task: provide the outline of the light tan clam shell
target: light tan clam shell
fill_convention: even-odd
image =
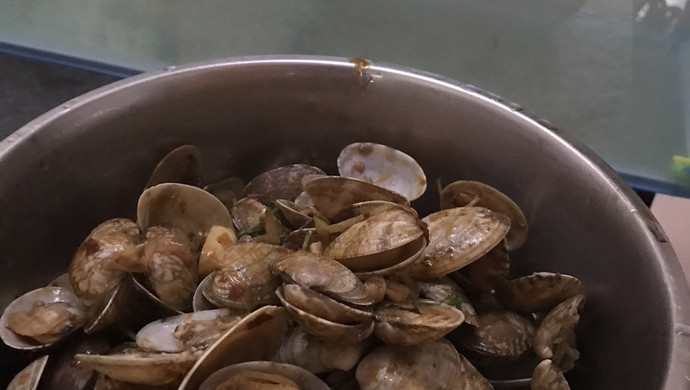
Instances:
[[[583,308],[584,304],[585,296],[580,293],[562,302],[549,312],[537,329],[534,340],[534,351],[540,359],[550,359],[563,371],[568,371],[574,366],[574,362],[579,358],[579,353],[576,347],[575,327],[579,322],[580,317],[579,312]]]
[[[572,276],[563,274],[546,272],[538,272],[530,275],[511,280],[500,285],[496,290],[496,299],[505,307],[511,310],[526,312],[535,312],[550,309],[569,298],[579,293],[581,286],[581,282],[576,278]]]
[[[528,225],[527,220],[523,212],[515,202],[507,196],[493,187],[483,183],[474,181],[456,181],[445,187],[441,192],[441,209],[446,209],[456,207],[472,206],[477,207],[485,207],[495,212],[506,215],[510,220],[511,228],[506,237],[506,248],[510,253],[523,245],[527,237],[528,231]]]
[[[454,307],[430,301],[418,300],[400,304],[389,303],[376,308],[375,312],[376,320],[375,335],[386,344],[405,345],[412,345],[434,340],[444,336],[461,325],[464,320],[464,316],[462,312]]]
[[[203,245],[200,256],[198,270],[200,277],[204,277],[211,273],[219,265],[219,257],[231,246],[237,242],[237,238],[233,228],[224,226],[214,225],[209,231]]]
[[[367,343],[345,344],[341,344],[327,343],[306,332],[303,327],[299,326],[292,329],[288,334],[274,359],[276,362],[296,365],[316,374],[324,373],[333,370],[338,370],[347,371],[355,367],[363,355],[364,352],[367,347]]]
[[[164,183],[149,188],[143,192],[139,198],[137,206],[137,223],[143,231],[149,226],[162,225],[171,225],[185,233],[192,243],[193,248],[199,248],[203,236],[215,225],[226,226],[231,226],[232,219],[228,211],[221,201],[209,193],[197,187],[176,183]]]
[[[136,335],[136,341],[137,347],[146,351],[171,353],[204,349],[215,341],[224,333],[241,320],[240,316],[234,315],[229,309],[214,309],[169,317],[157,320],[148,324],[139,330]]]
[[[405,245],[401,248],[392,250],[396,252],[397,261],[388,267],[380,268],[367,271],[358,271],[354,273],[362,279],[374,276],[385,276],[405,273],[421,261],[422,255],[427,245],[427,241],[424,236],[420,236],[419,238]]]
[[[413,275],[422,279],[430,279],[448,274],[465,266],[481,257],[502,241],[510,227],[510,220],[505,216],[480,207],[465,207],[443,210],[432,214],[422,219],[428,226],[429,236],[429,243],[422,256],[421,260],[411,271]]]
[[[35,360],[19,372],[8,385],[7,390],[36,390],[48,360],[49,356],[45,355]]]
[[[287,330],[287,317],[284,308],[272,306],[264,306],[248,315],[222,336],[211,346],[206,350],[187,374],[180,385],[179,390],[196,390],[210,375],[223,367],[242,362],[269,359],[275,355],[281,345]]]
[[[201,152],[196,146],[190,145],[183,145],[174,149],[165,156],[160,161],[154,169],[146,184],[144,189],[163,183],[181,183],[199,187],[201,183]]]
[[[375,283],[365,285],[355,274],[342,264],[326,256],[300,250],[287,255],[274,264],[274,270],[289,282],[298,284],[303,287],[310,288],[342,301],[359,305],[369,305],[375,303],[384,297],[380,292],[381,286]]]
[[[561,371],[551,360],[547,359],[538,364],[533,373],[531,380],[531,390],[570,390],[570,386]]]
[[[283,297],[285,301],[298,308],[306,311],[318,317],[331,321],[344,324],[351,324],[360,322],[373,317],[373,313],[367,310],[355,308],[344,304],[317,292],[300,286],[296,284],[286,284],[278,288],[279,292],[275,293]]]
[[[305,188],[318,210],[331,220],[335,220],[342,216],[349,211],[354,203],[372,200],[384,200],[405,205],[409,205],[409,201],[403,196],[376,185],[355,179],[333,176],[324,176],[314,178],[305,184]]]
[[[279,277],[273,275],[267,263],[255,262],[233,268],[221,268],[214,272],[210,283],[201,291],[208,301],[217,306],[250,311],[262,305],[277,303],[277,299],[273,293],[281,282]]]
[[[68,272],[72,288],[75,294],[87,303],[94,301],[117,285],[126,272],[141,271],[135,246],[139,243],[139,229],[133,221],[127,219],[119,218],[105,221],[92,230],[79,247],[69,265]]]
[[[535,327],[531,320],[520,314],[508,311],[494,311],[478,315],[478,326],[463,329],[457,337],[458,344],[478,354],[498,358],[516,358],[532,348],[535,332]]]
[[[388,390],[411,389],[444,390],[488,390],[492,388],[485,378],[462,356],[448,340],[442,338],[434,341],[411,346],[381,345],[364,357],[357,367],[356,378],[362,390]]]
[[[426,177],[420,165],[411,157],[405,153],[385,145],[368,142],[358,142],[346,146],[341,152],[337,160],[338,169],[341,176],[354,178],[370,182],[405,196],[410,202],[423,194],[426,189],[427,183]]]
[[[284,298],[282,291],[279,288],[276,293],[284,307],[294,320],[304,327],[305,331],[313,335],[319,339],[328,342],[343,344],[356,344],[368,338],[374,332],[374,321],[370,318],[366,318],[353,324],[343,324],[327,320],[312,314],[293,305]]]
[[[199,388],[199,390],[213,390],[218,389],[220,385],[234,375],[240,374],[244,372],[248,372],[270,374],[288,379],[294,383],[297,387],[291,387],[288,389],[311,390],[329,390],[329,387],[320,379],[311,373],[304,369],[294,365],[267,361],[252,361],[248,362],[235,364],[221,369],[210,376]],[[254,385],[259,386],[261,383],[268,386],[263,380]]]
[[[221,268],[225,268],[240,267],[246,264],[257,262],[272,264],[279,259],[291,252],[290,250],[276,245],[256,242],[239,242],[228,247],[216,257],[214,261],[206,266],[204,270],[213,270]]]
[[[178,382],[194,364],[198,358],[198,354],[188,352],[176,353],[153,353],[133,351],[126,353],[121,353],[108,355],[80,354],[75,355],[76,361],[118,381],[147,385],[163,385]]]
[[[303,190],[301,183],[302,178],[309,175],[323,175],[324,171],[317,167],[304,164],[292,164],[265,171],[250,181],[246,186],[242,194],[243,197],[252,196],[266,202],[274,202],[278,199],[283,199],[294,200]]]
[[[424,233],[414,215],[399,209],[392,209],[369,217],[351,226],[341,234],[325,249],[324,254],[339,261],[354,271],[368,271],[390,267],[398,262],[406,244],[410,243],[422,237]]]
[[[38,350],[51,346],[65,337],[70,333],[79,329],[85,323],[87,314],[84,305],[71,290],[57,287],[43,287],[24,294],[13,301],[6,307],[0,319],[0,336],[6,345],[15,349],[28,350]],[[18,327],[23,329],[15,329],[22,334],[16,333],[13,329]]]

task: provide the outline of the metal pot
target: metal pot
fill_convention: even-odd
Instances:
[[[675,390],[688,387],[687,375],[690,365],[690,295],[680,266],[662,228],[635,194],[600,158],[565,134],[525,114],[519,107],[467,86],[437,76],[395,66],[320,57],[252,57],[197,64],[129,78],[78,97],[32,121],[0,144],[0,237],[4,277],[0,287],[0,307],[6,306],[14,296],[46,283],[65,269],[79,243],[94,226],[108,218],[134,215],[137,198],[157,161],[173,147],[189,142],[202,148],[204,176],[210,182],[235,173],[247,179],[262,171],[285,163],[308,162],[334,172],[338,150],[353,141],[366,140],[387,144],[410,154],[425,168],[429,181],[467,179],[484,181],[511,196],[524,210],[532,228],[526,245],[513,256],[514,274],[545,270],[574,274],[583,281],[588,300],[577,335],[582,357],[569,376],[573,389],[634,388]],[[437,207],[437,195],[432,186],[416,205],[425,213]],[[3,360],[19,361],[17,354],[4,348]]]

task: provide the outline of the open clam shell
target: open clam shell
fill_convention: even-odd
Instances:
[[[357,368],[356,377],[362,390],[433,389],[440,389],[444,390],[459,389],[488,390],[493,388],[468,360],[461,356],[448,340],[442,338],[433,341],[411,346],[383,345],[377,347],[361,360]]]
[[[48,347],[56,343],[71,333],[82,327],[87,317],[86,308],[83,304],[71,290],[58,287],[43,287],[29,292],[17,298],[8,305],[0,318],[0,336],[8,347],[24,350],[37,350]]]
[[[459,269],[480,258],[503,240],[510,227],[510,220],[506,216],[481,207],[464,207],[444,210],[431,214],[421,220],[428,225],[429,237],[429,243],[422,256],[421,260],[411,271],[414,276],[423,279],[430,279],[444,275]]]
[[[160,352],[178,352],[204,349],[234,325],[241,320],[240,316],[234,315],[229,309],[214,309],[175,316],[161,319],[150,323],[140,329],[136,336],[137,347],[147,351]]]
[[[410,206],[383,200],[373,200],[371,201],[366,201],[354,203],[352,206],[352,211],[355,216],[360,215],[367,215],[369,216],[393,209],[397,209],[405,211],[418,218],[418,214],[416,210]]]
[[[298,308],[307,311],[316,316],[331,321],[344,324],[351,324],[360,322],[373,317],[373,313],[369,310],[361,309],[346,305],[315,291],[300,286],[296,284],[286,284],[278,288],[277,295],[283,297],[285,301]]]
[[[239,233],[249,231],[259,225],[261,225],[263,213],[266,211],[267,207],[256,199],[248,198],[242,198],[234,204],[230,210],[233,222],[233,225]]]
[[[157,165],[154,169],[145,186],[145,189],[163,183],[181,183],[196,186],[200,186],[202,180],[201,175],[201,152],[196,146],[190,145],[183,145],[174,149],[165,156]]]
[[[44,370],[48,361],[49,356],[45,355],[35,360],[18,373],[8,385],[7,390],[36,390]]]
[[[412,345],[434,340],[444,336],[462,324],[464,320],[464,314],[454,307],[430,301],[417,300],[403,304],[388,304],[379,306],[375,311],[376,324],[374,334],[386,344],[405,345]]]
[[[576,348],[575,328],[579,322],[580,317],[579,312],[584,307],[585,296],[580,293],[562,302],[549,312],[537,329],[534,340],[534,351],[540,359],[550,359],[563,371],[568,371],[574,366],[574,362],[579,358],[579,352]]]
[[[354,203],[373,200],[384,200],[409,206],[409,202],[404,196],[371,183],[355,179],[335,176],[321,176],[316,177],[305,183],[305,188],[318,210],[331,220],[336,220],[343,217],[351,208]]]
[[[164,183],[149,188],[143,192],[139,198],[137,208],[137,223],[143,231],[149,226],[162,225],[171,225],[185,233],[192,243],[192,248],[198,248],[202,238],[210,229],[214,225],[231,226],[232,220],[228,211],[221,201],[209,193],[197,187],[176,183]]]
[[[324,171],[317,167],[304,164],[293,164],[280,167],[264,172],[250,181],[246,186],[242,194],[243,197],[253,197],[271,203],[278,199],[283,199],[294,200],[303,190],[301,182],[302,178],[308,175],[323,175]]]
[[[373,333],[375,325],[373,318],[366,318],[354,323],[344,324],[330,321],[312,314],[292,304],[286,300],[281,290],[279,288],[276,293],[283,305],[283,306],[295,321],[303,326],[306,332],[313,335],[317,338],[324,341],[341,344],[355,344],[361,342],[367,338]]]
[[[390,267],[399,261],[405,246],[423,236],[423,232],[416,217],[408,212],[398,209],[393,209],[372,216],[354,224],[333,240],[323,253],[339,261],[354,271],[368,271]]]
[[[394,262],[388,267],[365,270],[355,272],[356,275],[362,279],[373,276],[385,276],[403,273],[415,266],[421,259],[424,251],[427,245],[427,241],[424,236],[420,236],[419,238],[405,245],[402,248],[391,250],[396,252],[397,262]],[[389,256],[387,254],[382,254],[381,255]]]
[[[76,354],[75,358],[79,363],[91,368],[115,380],[124,382],[147,385],[164,385],[177,382],[183,377],[194,364],[198,358],[198,354],[188,352],[176,353],[154,353],[135,351],[106,355],[84,354]]]
[[[551,360],[547,359],[538,364],[533,373],[531,380],[531,390],[570,390],[570,386],[561,371]]]
[[[478,207],[485,207],[495,212],[506,215],[510,220],[511,229],[506,236],[506,248],[510,253],[523,245],[527,237],[528,231],[528,225],[527,220],[523,212],[515,202],[507,196],[493,187],[480,182],[463,180],[454,182],[445,187],[441,192],[440,196],[441,200],[441,209],[447,209],[457,207],[471,206]]]
[[[477,319],[478,325],[474,327],[468,327],[460,330],[453,338],[459,345],[480,356],[502,359],[510,359],[519,357],[532,348],[536,329],[532,321],[523,315],[508,311],[494,311],[480,314]]]
[[[265,361],[252,361],[232,365],[221,369],[213,374],[201,384],[198,390],[213,390],[218,389],[220,385],[234,376],[245,372],[249,372],[270,374],[289,379],[298,387],[286,387],[286,389],[315,390],[329,390],[329,387],[320,379],[308,371],[295,365]],[[246,385],[250,383],[244,382]]]
[[[493,291],[506,280],[510,267],[510,262],[509,255],[506,249],[505,239],[480,258],[457,271],[453,274],[460,274],[455,278],[461,281],[463,286],[469,289],[487,293]]]
[[[496,290],[496,299],[505,307],[511,310],[526,312],[535,312],[550,309],[569,298],[578,294],[581,288],[581,282],[573,276],[562,274],[546,272],[538,272],[531,275],[522,277],[508,281],[498,286]]]
[[[355,367],[363,355],[365,350],[369,347],[369,343],[343,344],[327,343],[306,332],[303,327],[297,326],[290,331],[284,340],[277,354],[273,360],[280,363],[293,364],[301,367],[315,374],[325,373],[334,370],[348,371]]]
[[[224,334],[212,345],[208,348],[189,371],[180,385],[179,390],[196,390],[209,376],[223,367],[242,362],[258,360],[267,360],[273,357],[279,349],[287,330],[287,317],[284,308],[273,306],[264,306],[248,315]]]
[[[423,169],[414,159],[405,153],[385,145],[368,142],[358,142],[346,146],[341,152],[337,160],[338,169],[341,176],[354,178],[370,182],[405,196],[410,201],[414,200],[423,194],[427,186],[427,181]]]
[[[382,297],[372,283],[368,287],[349,269],[337,261],[325,256],[299,250],[285,256],[274,264],[274,272],[281,275],[288,283],[295,283],[306,288],[310,288],[342,301],[358,305],[368,305],[378,302]]]

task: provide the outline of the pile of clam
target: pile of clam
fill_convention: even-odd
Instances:
[[[426,190],[426,176],[416,161],[404,153],[380,144],[357,143],[344,147],[337,161],[340,176],[329,176],[317,167],[299,164],[280,167],[261,174],[245,185],[237,177],[202,186],[199,149],[188,145],[173,150],[158,164],[139,199],[135,220],[109,219],[93,229],[76,251],[66,275],[13,301],[1,317],[0,334],[7,346],[44,355],[19,373],[9,388],[15,389],[47,388],[60,381],[59,388],[132,389],[485,389],[523,385],[538,389],[569,389],[564,376],[579,357],[574,333],[584,301],[579,279],[563,274],[543,272],[508,280],[509,255],[527,240],[527,218],[513,201],[493,187],[473,181],[457,181],[440,189],[440,211],[421,218],[409,204]]]

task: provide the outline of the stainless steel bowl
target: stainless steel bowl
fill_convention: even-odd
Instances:
[[[569,376],[573,389],[690,389],[687,375],[690,370],[690,293],[675,255],[656,219],[623,181],[598,157],[567,135],[523,113],[519,107],[465,85],[433,75],[391,65],[373,64],[368,67],[338,58],[310,57],[252,57],[197,64],[133,77],[83,95],[37,118],[0,143],[0,241],[2,245],[3,281],[0,285],[0,307],[4,307],[15,295],[44,284],[65,269],[75,249],[92,227],[108,218],[134,215],[136,200],[157,160],[173,147],[188,142],[202,148],[204,175],[209,182],[236,173],[247,179],[264,170],[285,163],[308,162],[335,172],[335,159],[342,146],[361,139],[387,144],[411,154],[425,168],[429,181],[465,179],[481,180],[504,191],[523,208],[532,228],[526,245],[513,256],[513,273],[523,274],[540,269],[574,274],[583,281],[588,299],[577,334],[582,357]],[[424,212],[436,207],[437,195],[432,186],[416,205]],[[27,359],[3,347],[2,364]]]

